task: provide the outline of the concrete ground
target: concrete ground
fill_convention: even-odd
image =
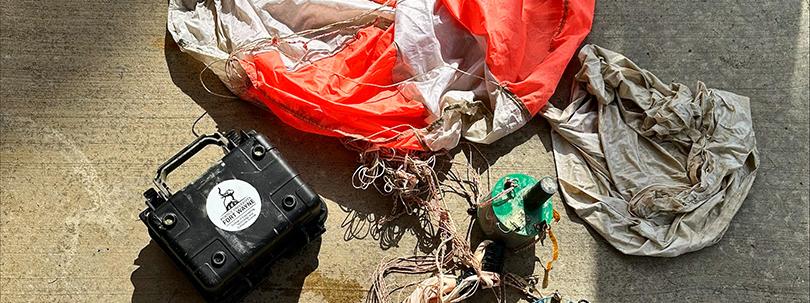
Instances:
[[[0,110],[0,302],[184,302],[200,300],[187,281],[151,241],[136,214],[145,207],[140,194],[149,186],[156,166],[191,140],[190,123],[206,109],[212,115],[198,126],[202,130],[236,127],[257,129],[267,134],[313,187],[327,200],[330,212],[325,236],[298,255],[278,263],[274,275],[247,299],[251,302],[360,302],[370,284],[369,276],[381,259],[408,254],[430,242],[418,241],[425,232],[414,218],[405,218],[381,227],[371,223],[390,211],[390,200],[375,193],[352,190],[349,181],[357,158],[334,139],[301,133],[280,123],[276,118],[245,103],[217,98],[203,91],[196,77],[202,66],[180,51],[165,34],[166,6],[158,1],[1,1],[0,8],[1,77]],[[690,1],[599,1],[590,41],[623,53],[665,79],[694,85],[698,81],[750,97],[761,163],[754,187],[720,243],[701,251],[669,259],[625,256],[617,252],[557,201],[563,217],[556,229],[561,242],[561,258],[552,274],[550,289],[593,302],[810,302],[808,215],[809,54],[808,37],[810,22],[807,1],[762,1],[744,0]],[[538,175],[553,174],[547,123],[538,118],[516,133],[482,149],[492,166],[490,172],[494,177],[515,171]],[[528,255],[510,256],[506,269],[523,273],[543,271]],[[214,153],[196,159],[173,180],[179,184],[201,171]],[[462,201],[450,202],[462,231],[466,228]],[[493,301],[491,294],[482,294],[475,301]],[[548,256],[547,248],[537,247],[538,256]],[[466,155],[457,150],[450,154],[462,160]]]

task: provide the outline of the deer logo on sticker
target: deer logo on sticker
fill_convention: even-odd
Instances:
[[[261,199],[256,189],[251,185],[244,181],[236,179],[222,181],[213,187],[209,193],[206,202],[206,209],[209,220],[219,228],[228,231],[240,231],[250,226],[255,222],[259,215],[261,210]]]
[[[226,209],[226,211],[229,210],[238,204],[240,202],[235,199],[234,194],[235,193],[233,189],[227,189],[223,194],[221,186],[217,188],[219,193],[223,200],[222,202]],[[228,198],[230,198],[230,202],[229,203]]]

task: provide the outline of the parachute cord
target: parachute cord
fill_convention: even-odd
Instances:
[[[415,133],[419,131],[413,125],[404,124],[400,124],[392,127],[385,127],[385,129],[379,131],[366,136],[359,137],[355,137],[347,141],[347,143],[352,143],[360,140],[369,142],[374,143],[382,143],[390,141],[395,139],[406,132],[394,131],[396,129],[404,127],[407,129],[404,131],[410,130]],[[388,131],[392,131],[397,132],[397,135],[393,136],[389,138],[377,139],[371,138]]]
[[[191,130],[192,134],[196,137],[197,137],[201,136],[196,132],[196,127],[198,123],[202,118],[208,114],[207,110],[206,112],[205,110],[200,116],[196,118],[194,122],[192,123]]]
[[[464,75],[484,81],[497,86],[499,90],[506,89],[505,85],[478,75],[468,72],[451,65],[436,66],[432,69],[422,73],[414,75],[406,79],[389,84],[382,85],[382,84],[371,83],[355,80],[344,75],[328,70],[319,67],[315,65],[308,65],[311,67],[324,72],[332,74],[329,76],[339,77],[343,79],[359,85],[368,86],[379,88],[392,88],[400,86],[400,85],[416,81],[416,79],[431,75],[436,71],[443,68],[448,68]]]
[[[225,95],[213,92],[213,91],[208,88],[203,79],[203,75],[205,71],[210,70],[211,66],[212,65],[219,62],[226,61],[229,59],[217,59],[206,64],[204,68],[200,71],[199,75],[199,80],[202,86],[208,93],[222,98],[231,99],[239,99],[239,97],[232,95]]]

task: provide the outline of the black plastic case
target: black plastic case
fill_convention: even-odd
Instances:
[[[188,276],[207,301],[214,302],[231,302],[240,300],[267,275],[270,264],[289,250],[299,249],[323,233],[327,212],[325,205],[318,195],[306,185],[264,136],[255,132],[232,131],[227,134],[217,133],[200,137],[160,167],[155,178],[155,186],[144,193],[148,208],[139,215],[148,228],[150,235]],[[205,147],[216,144],[227,154],[198,179],[175,193],[171,193],[165,183],[165,176]]]

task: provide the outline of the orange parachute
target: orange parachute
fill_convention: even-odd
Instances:
[[[521,127],[544,106],[554,91],[567,63],[590,31],[594,6],[593,0],[531,1],[491,1],[475,0],[407,1],[379,3],[364,0],[256,1],[243,0],[213,1],[213,5],[171,0],[168,29],[182,49],[208,65],[236,95],[265,106],[286,123],[307,132],[366,141],[374,148],[384,147],[407,151],[436,151],[455,147],[461,138],[480,143],[490,143]]]

